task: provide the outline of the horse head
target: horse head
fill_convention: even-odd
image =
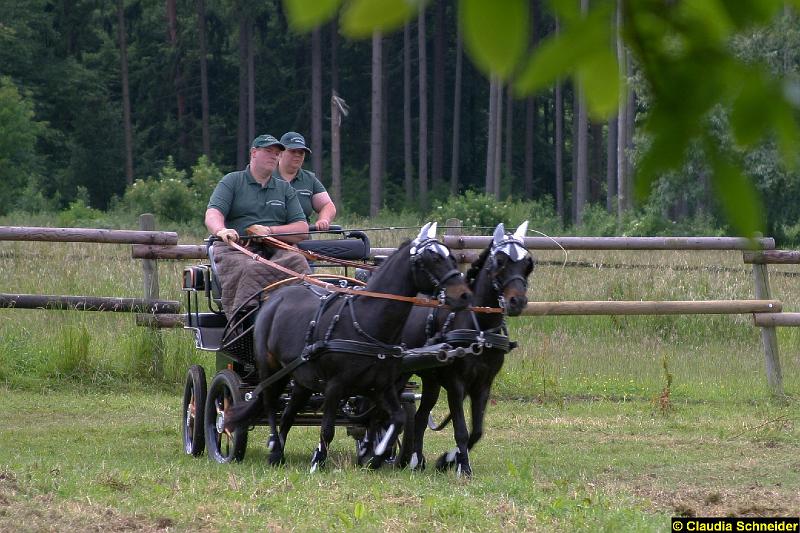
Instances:
[[[412,275],[418,291],[430,295],[438,295],[441,301],[455,310],[460,310],[469,306],[472,301],[472,293],[459,269],[455,259],[446,246],[436,239],[437,222],[428,222],[421,230],[418,236],[412,241],[409,249],[412,267]]]
[[[491,271],[492,286],[502,307],[504,307],[509,316],[518,316],[527,305],[527,280],[534,267],[534,262],[524,243],[524,239],[527,231],[528,221],[524,221],[513,234],[505,232],[503,223],[498,224],[494,231],[492,244],[489,250],[489,267]]]

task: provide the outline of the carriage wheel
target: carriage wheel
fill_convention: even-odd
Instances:
[[[247,428],[238,429],[232,432],[224,430],[224,412],[227,407],[238,404],[243,401],[240,389],[242,382],[238,374],[228,368],[216,373],[210,384],[205,405],[204,421],[206,446],[210,458],[220,463],[239,462],[244,458],[247,442]]]
[[[204,423],[204,411],[207,393],[207,385],[205,373],[203,367],[199,365],[192,365],[188,370],[185,383],[182,408],[182,434],[185,453],[196,457],[201,455],[205,448]]]

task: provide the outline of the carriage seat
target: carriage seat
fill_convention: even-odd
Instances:
[[[370,243],[366,233],[359,231],[352,231],[347,233],[343,239],[320,240],[307,240],[297,243],[300,249],[339,259],[352,260],[364,260],[369,259],[370,251]]]

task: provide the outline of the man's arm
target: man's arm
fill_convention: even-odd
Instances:
[[[236,241],[238,240],[239,236],[236,230],[226,228],[225,223],[224,216],[221,211],[215,208],[208,208],[205,214],[205,224],[210,233],[219,237],[226,242],[231,240]]]
[[[331,223],[336,215],[336,208],[329,195],[326,191],[312,196],[312,207],[318,214],[316,224],[318,230],[325,230],[329,229]]]
[[[275,226],[252,225],[247,228],[248,233],[265,236],[283,233],[292,233],[295,235],[276,235],[275,238],[291,244],[295,244],[300,241],[308,239],[308,225],[305,219],[287,224]]]

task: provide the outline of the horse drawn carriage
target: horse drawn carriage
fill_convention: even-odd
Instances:
[[[419,316],[424,341],[412,340],[417,349],[398,344],[401,333],[410,338],[416,335],[402,332],[415,309],[464,308],[471,304],[472,293],[448,249],[435,238],[436,224],[427,224],[415,240],[406,243],[377,269],[379,261],[370,260],[370,241],[365,233],[332,228],[338,239],[302,241],[299,248],[318,260],[316,269],[333,266],[344,268],[344,276],[330,273],[303,276],[303,284],[265,288],[265,294],[253,295],[263,303],[228,320],[220,305],[220,289],[215,277],[213,255],[208,263],[185,268],[182,287],[186,294],[186,328],[193,330],[197,348],[216,353],[216,372],[208,386],[203,366],[193,364],[187,372],[183,398],[182,423],[184,452],[198,457],[206,449],[210,458],[222,463],[243,460],[251,426],[270,425],[270,463],[282,463],[286,433],[292,425],[321,426],[320,444],[312,457],[312,471],[323,464],[335,425],[344,426],[355,441],[360,464],[377,467],[386,462],[419,465],[421,437],[415,440],[415,430],[424,431],[415,417],[419,394],[414,383],[408,381],[414,371],[423,376],[427,370],[444,367],[493,346],[504,353],[511,349],[502,319],[500,328],[481,328],[474,319],[476,329],[451,329],[454,313],[442,313],[445,329],[431,327],[433,313]],[[494,291],[504,292],[514,282],[514,299],[524,298],[529,271],[503,284],[493,284]],[[495,249],[507,257],[509,238],[502,231],[495,235]],[[425,417],[436,398],[429,392]],[[513,302],[512,314],[519,314],[518,303]],[[417,293],[433,295],[435,299],[417,297]],[[441,383],[434,380],[429,387],[438,389]],[[505,304],[502,294],[492,301]],[[440,334],[432,342],[432,332],[438,329]],[[279,430],[276,421],[283,414]]]

